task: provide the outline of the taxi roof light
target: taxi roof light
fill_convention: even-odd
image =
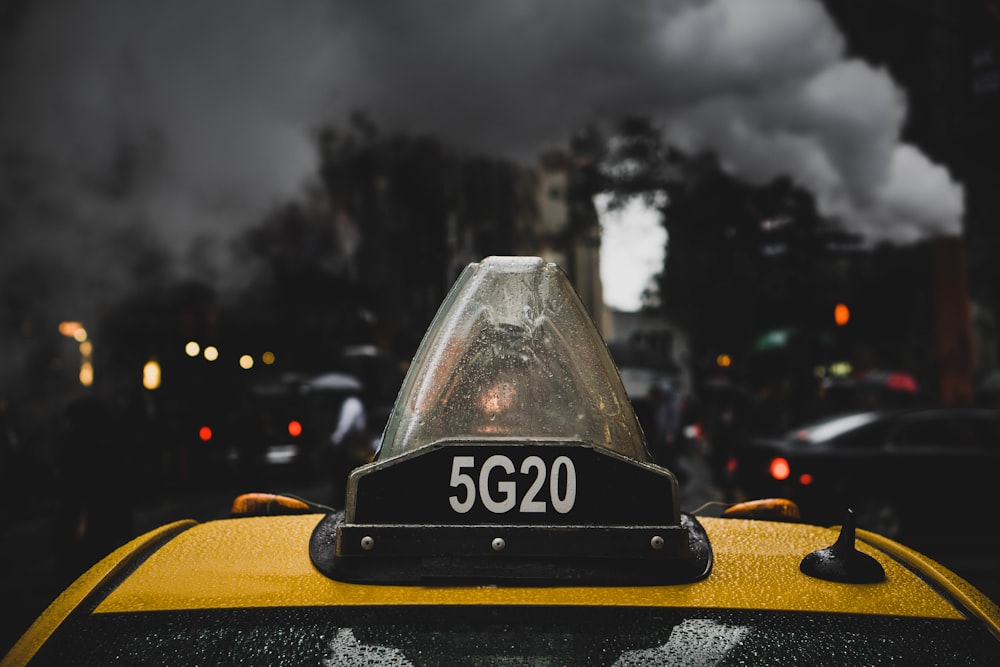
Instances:
[[[545,582],[558,585],[631,584],[639,585],[695,581],[708,575],[712,564],[711,546],[696,517],[678,512],[676,476],[653,462],[617,369],[599,332],[562,270],[538,258],[491,257],[468,266],[449,293],[425,335],[399,393],[375,460],[353,470],[349,478],[344,510],[328,514],[313,530],[309,552],[316,569],[337,580],[369,583],[472,582]]]
[[[560,267],[536,257],[491,257],[468,266],[451,289],[419,346],[386,427],[379,461],[447,438],[546,437],[585,442],[612,450],[639,461],[653,461],[616,367],[593,320]]]

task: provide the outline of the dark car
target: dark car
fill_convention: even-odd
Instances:
[[[995,539],[995,524],[982,523],[992,514],[984,500],[991,494],[1000,473],[1000,409],[929,407],[845,413],[803,425],[781,436],[753,438],[739,446],[735,458],[736,495],[785,497],[797,502],[805,519],[821,522],[838,522],[847,507],[854,508],[859,526],[920,546]]]
[[[331,436],[337,429],[341,407],[349,397],[360,397],[364,391],[361,383],[354,375],[338,372],[315,374],[289,374],[248,385],[243,392],[236,412],[230,416],[225,435],[241,480],[262,484],[333,474],[330,464]]]

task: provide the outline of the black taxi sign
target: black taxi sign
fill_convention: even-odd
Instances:
[[[659,583],[692,580],[708,575],[712,551],[698,521],[678,511],[676,478],[670,471],[652,463],[646,443],[606,344],[565,275],[557,266],[537,258],[493,257],[469,266],[458,279],[424,337],[401,388],[375,461],[351,472],[344,511],[330,514],[315,529],[310,549],[314,565],[329,576],[350,581],[394,583],[435,580],[571,582]]]
[[[534,525],[615,524],[675,525],[678,521],[675,498],[675,480],[664,469],[651,465],[639,466],[622,456],[580,442],[511,443],[451,441],[435,444],[358,471],[353,488],[354,497],[346,519],[358,523],[509,524]]]

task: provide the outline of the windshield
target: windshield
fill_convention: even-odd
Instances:
[[[983,628],[970,622],[869,616],[636,608],[478,608],[402,607],[391,608],[223,610],[206,612],[143,614],[99,614],[76,621],[82,626],[74,633],[57,634],[38,656],[42,664],[109,664],[114,661],[144,665],[211,664],[436,665],[460,663],[467,665],[568,665],[633,666],[658,664],[735,665],[758,664],[827,664],[850,665],[897,664],[999,664],[1000,644]]]

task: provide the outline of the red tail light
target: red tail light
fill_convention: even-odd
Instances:
[[[739,464],[737,457],[731,457],[727,460],[726,467],[727,472],[731,473],[735,473],[738,469]]]
[[[208,426],[202,426],[199,430],[199,437],[203,442],[207,442],[211,440],[213,436],[212,429]]]
[[[301,423],[297,420],[293,420],[288,423],[287,428],[289,434],[294,437],[298,437],[302,432],[303,428]]]
[[[702,427],[700,423],[693,423],[688,425],[685,429],[685,434],[689,439],[694,440],[701,440],[703,437],[703,431]]]
[[[813,476],[808,473],[804,473],[799,476],[799,483],[802,485],[808,485],[812,484],[813,480]]]
[[[787,460],[781,457],[777,457],[772,460],[769,466],[769,472],[774,479],[780,481],[788,479],[791,473],[790,466]]]

